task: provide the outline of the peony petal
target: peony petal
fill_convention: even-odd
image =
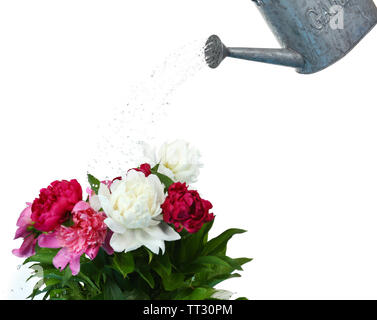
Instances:
[[[70,268],[73,276],[77,275],[80,271],[80,258],[81,254],[72,254],[70,261]]]
[[[27,229],[29,227],[26,225],[24,226],[20,226],[16,231],[14,239],[15,240],[22,237],[23,238],[25,238],[29,232]]]
[[[167,241],[173,241],[178,240],[181,238],[180,236],[175,230],[165,223],[164,224],[163,222],[156,226],[152,227],[150,227],[143,230],[150,235],[152,237],[156,239]]]
[[[108,198],[111,196],[109,188],[106,184],[101,183],[99,187],[98,194],[98,195]],[[113,182],[118,181],[120,180],[116,180]]]
[[[100,195],[98,195],[98,196],[100,203],[101,206],[107,216],[110,216],[113,210],[110,203],[109,199],[107,197]]]
[[[105,250],[108,255],[112,255],[114,253],[114,249],[111,247],[110,242],[111,238],[113,234],[113,232],[112,231],[108,229],[107,232],[106,237],[102,246],[104,250]]]
[[[101,208],[101,205],[98,195],[94,195],[89,197],[89,203],[90,205],[94,210],[98,212]]]
[[[149,144],[145,142],[142,142],[141,145],[143,150],[143,154],[144,156],[152,166],[153,166],[158,163],[157,162],[156,155],[156,151],[154,147],[153,147]]]
[[[164,241],[174,241],[180,239],[180,235],[171,228],[171,227],[164,223],[160,223],[158,226],[150,227],[143,229],[136,230],[136,235],[139,242],[140,242],[154,253],[158,254],[160,248],[164,254],[165,248]]]
[[[217,299],[220,300],[230,300],[234,293],[230,291],[224,290],[217,290],[212,294],[211,298]]]
[[[174,174],[170,169],[166,167],[162,164],[160,164],[158,168],[157,172],[165,175],[174,181],[176,180]]]
[[[30,224],[32,222],[31,217],[31,212],[32,214],[31,208],[31,204],[29,203],[27,203],[28,206],[21,212],[20,216],[17,221],[16,225],[20,227]]]
[[[123,180],[114,180],[111,185],[110,187],[110,191],[113,192],[116,190],[122,181]],[[110,194],[109,195],[110,197]]]
[[[12,250],[12,253],[16,256],[22,258],[27,258],[34,255],[35,253],[35,246],[37,239],[35,239],[33,235],[28,235],[24,240],[20,248]]]
[[[68,250],[67,248],[62,248],[53,259],[53,264],[56,268],[60,270],[64,270],[67,265],[70,261],[71,259],[71,255]]]
[[[28,232],[27,228],[32,224],[31,215],[32,213],[31,208],[31,204],[29,203],[27,203],[28,206],[21,212],[20,216],[17,221],[16,225],[19,227],[16,232],[14,239],[17,239],[23,237],[27,237],[25,236],[29,233]]]
[[[53,260],[53,264],[57,269],[61,270],[61,271],[65,269],[68,263],[69,263],[72,274],[72,275],[76,275],[79,273],[80,269],[80,261],[81,253],[75,253],[71,252],[66,248],[62,248],[57,254],[54,258]]]
[[[141,243],[155,254],[159,254],[160,249],[162,250],[162,254],[163,254],[165,250],[165,246],[164,241],[153,237],[142,229],[138,229],[140,230],[136,230],[136,236],[140,243]]]
[[[91,247],[86,250],[85,253],[85,255],[86,253],[91,260],[92,260],[97,256],[100,246],[94,246],[96,247]]]
[[[38,237],[38,245],[43,248],[58,248],[62,247],[62,246],[57,238],[56,233],[51,233],[47,234],[43,234]]]
[[[104,221],[105,224],[109,227],[111,231],[122,234],[126,231],[125,227],[124,227],[113,219],[111,218],[106,218]]]
[[[128,231],[122,234],[116,233],[115,232],[112,236],[110,242],[111,247],[117,252],[127,252],[135,250],[143,245],[136,239],[134,230],[126,230]]]
[[[72,210],[72,212],[83,211],[84,211],[90,208],[90,206],[87,202],[83,201],[80,201],[77,203],[76,204]]]

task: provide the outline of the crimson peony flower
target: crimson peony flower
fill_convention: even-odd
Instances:
[[[47,234],[42,234],[39,238],[38,243],[40,247],[55,248],[62,248],[53,259],[53,263],[56,268],[63,270],[69,264],[73,275],[77,275],[80,270],[80,256],[85,253],[92,260],[96,257],[101,246],[102,246],[108,254],[112,254],[113,251],[109,244],[110,235],[104,222],[106,218],[105,213],[96,211],[87,202],[81,201],[75,205],[72,211],[73,226],[69,227],[63,226],[59,226],[54,232]]]
[[[140,172],[143,172],[146,177],[148,177],[151,173],[151,166],[147,163],[143,163],[145,164],[141,164],[139,168],[130,169],[133,170]]]
[[[168,190],[168,195],[161,207],[163,212],[164,221],[174,225],[177,231],[180,232],[184,227],[189,233],[194,233],[200,230],[204,223],[214,220],[214,215],[208,211],[212,208],[212,204],[208,201],[201,198],[196,190],[188,190],[187,184],[178,182],[171,185]]]
[[[34,228],[45,233],[53,230],[68,219],[69,215],[76,203],[82,200],[82,189],[78,181],[74,179],[70,181],[62,180],[64,181],[54,181],[46,188],[41,189],[39,197],[34,200],[31,209],[32,211],[31,218],[34,222]]]

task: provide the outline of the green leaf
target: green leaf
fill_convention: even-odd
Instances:
[[[162,184],[164,184],[165,188],[165,192],[174,182],[172,179],[167,176],[163,174],[158,172],[159,164],[157,164],[152,168],[151,169],[151,173],[157,176]]]
[[[68,286],[70,290],[67,291],[67,296],[68,294],[69,299],[74,300],[83,300],[84,298],[81,291],[81,287],[79,284],[79,283],[71,281],[72,282],[68,282],[67,285]]]
[[[178,262],[178,264],[185,264],[188,262],[192,262],[200,253],[203,250],[204,246],[207,242],[209,232],[213,224],[213,220],[203,225],[201,229],[196,233],[191,234],[187,233],[185,236],[183,232],[180,233],[183,234],[182,238],[177,244],[177,248],[172,258]]]
[[[81,271],[78,275],[77,278],[78,279],[84,281],[86,283],[97,292],[99,292],[100,291],[98,287],[94,284],[92,280]]]
[[[165,252],[165,255],[161,256],[154,260],[152,267],[155,272],[160,276],[164,289],[168,291],[173,291],[180,288],[187,286],[184,281],[184,274],[180,273],[172,273],[172,268],[169,257]]]
[[[203,245],[207,243],[208,241],[208,236],[209,232],[211,229],[213,225],[214,221],[214,218],[212,221],[205,223],[202,227],[197,233],[201,238],[201,241]]]
[[[100,285],[100,283],[101,277],[103,273],[103,269],[101,268],[102,269],[97,268],[95,264],[91,262],[86,262],[88,263],[81,263],[80,274],[79,274],[81,277],[86,276],[93,281],[96,285],[98,288]]]
[[[215,238],[214,238],[207,242],[207,243],[202,251],[201,255],[216,255],[217,253],[221,253],[227,245],[227,242],[236,234],[241,234],[247,231],[240,229],[229,229],[224,232]]]
[[[124,297],[121,290],[115,282],[115,281],[111,279],[107,279],[109,280],[105,283],[104,292],[104,299],[107,300],[123,300],[124,298]]]
[[[225,261],[235,269],[240,271],[244,270],[242,269],[242,265],[247,263],[253,260],[254,259],[248,258],[239,258],[233,259],[227,256],[224,256],[220,258],[223,259]]]
[[[205,288],[199,287],[192,290],[185,290],[180,294],[179,294],[174,298],[177,300],[204,300],[210,298],[212,295],[216,290],[212,288]]]
[[[166,190],[175,182],[167,176],[163,174],[157,172],[155,173],[154,173],[159,179],[161,183],[165,186],[165,190]]]
[[[155,285],[155,282],[153,277],[149,269],[145,268],[140,268],[136,270],[139,275],[140,275],[142,279],[146,281],[151,288],[153,289]]]
[[[47,284],[58,283],[59,281],[59,283],[63,281],[63,276],[52,273],[48,273],[43,276],[43,279],[46,285]],[[59,280],[57,281],[46,281],[48,280],[52,280],[50,279],[55,280]]]
[[[37,288],[34,289],[31,295],[28,296],[27,299],[31,298],[32,299],[36,298],[34,297],[45,292],[49,292],[50,291],[58,288],[60,286],[56,284],[53,285],[49,285],[47,286],[42,290],[40,290]]]
[[[113,259],[113,263],[114,269],[118,271],[122,274],[124,278],[130,273],[132,273],[135,269],[135,264],[133,256],[131,252],[129,252],[125,253],[115,254]]]
[[[90,300],[104,300],[104,294],[102,293],[99,294],[91,298]]]
[[[94,194],[98,194],[98,192],[100,185],[100,180],[99,180],[92,175],[88,173],[87,175],[88,177],[88,181],[92,190],[96,193]]]
[[[61,224],[66,227],[70,227],[74,225],[74,222],[71,216],[67,221],[66,221]]]
[[[205,264],[212,265],[217,265],[221,266],[230,270],[233,270],[232,266],[225,261],[219,257],[215,256],[202,256],[198,258],[191,264],[197,264],[201,265]]]
[[[166,252],[164,255],[162,255],[156,256],[156,259],[154,261],[154,266],[163,270],[166,275],[170,275],[172,270],[172,267],[169,256]]]
[[[168,291],[173,291],[177,289],[186,287],[189,285],[184,282],[185,277],[184,274],[180,273],[173,273],[161,279],[165,290]]]
[[[241,275],[237,273],[234,273],[230,274],[220,275],[212,278],[211,281],[207,282],[207,284],[209,287],[213,287],[222,282],[229,279],[233,278],[237,278],[241,277]]]
[[[150,300],[150,297],[143,291],[139,289],[135,288],[134,289],[127,291],[124,292],[124,299],[127,300]]]
[[[151,171],[153,174],[156,173],[159,167],[159,164],[156,164],[155,166],[151,168]]]
[[[64,274],[62,280],[62,286],[65,286],[72,276],[72,272],[71,272],[70,268],[67,267],[64,272]]]
[[[25,264],[29,262],[38,262],[48,264],[52,264],[52,261],[55,256],[59,250],[59,249],[40,248],[39,246],[36,246],[35,251],[36,249],[36,254],[26,259],[23,264]]]
[[[67,290],[63,289],[52,289],[49,293],[50,296],[50,300],[67,300],[67,298],[65,294],[63,293]]]
[[[148,255],[148,264],[149,264],[151,263],[153,258],[153,254],[148,248],[144,247]]]

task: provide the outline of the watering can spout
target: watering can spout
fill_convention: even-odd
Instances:
[[[254,48],[228,48],[223,44],[218,36],[214,35],[207,40],[205,47],[205,59],[210,68],[217,68],[223,60],[227,57],[272,64],[297,68],[303,68],[305,61],[301,55],[293,50],[284,48],[280,49]]]

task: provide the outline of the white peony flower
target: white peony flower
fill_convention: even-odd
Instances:
[[[211,298],[212,298],[220,300],[230,300],[230,299],[234,294],[234,293],[227,290],[217,290],[212,294]]]
[[[158,255],[160,248],[164,254],[165,247],[164,241],[172,241],[180,239],[179,234],[162,221],[162,213],[161,204],[165,201],[164,187],[156,175],[150,175],[146,178],[144,174],[131,169],[124,180],[116,180],[111,186],[111,192],[106,186],[101,184],[98,197],[102,207],[107,216],[105,223],[114,233],[109,243],[116,252],[126,252],[134,250],[144,245],[154,253]]]
[[[144,148],[144,153],[148,160],[152,166],[159,164],[158,172],[170,177],[174,181],[185,182],[189,184],[196,182],[199,175],[199,171],[202,166],[200,162],[200,152],[194,147],[187,142],[182,140],[177,140],[170,143],[164,143],[157,152],[156,152],[146,145]]]

